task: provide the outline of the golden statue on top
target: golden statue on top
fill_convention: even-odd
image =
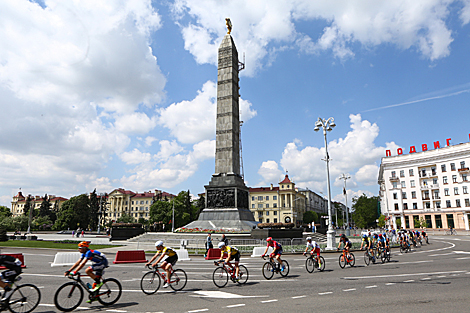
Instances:
[[[228,28],[227,34],[230,34],[232,29],[232,24],[230,18],[225,18],[226,22],[227,30]]]

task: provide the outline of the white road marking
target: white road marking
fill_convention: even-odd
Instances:
[[[350,288],[352,289],[348,289],[342,290],[345,292],[354,291],[357,289],[355,288]]]
[[[187,312],[190,313],[202,312],[210,310],[206,308],[205,309],[201,309],[189,311]]]
[[[470,257],[464,257],[460,258],[456,258],[456,260],[465,260],[470,259]]]
[[[430,280],[432,279],[428,277],[426,278],[421,278],[421,280]]]
[[[262,303],[266,303],[275,302],[279,301],[277,299],[274,299],[270,300],[266,300],[260,302]]]
[[[397,284],[395,283],[386,283],[385,285],[389,286]]]
[[[407,281],[402,281],[405,283],[413,282],[416,280],[405,280]]]
[[[367,289],[372,288],[377,288],[377,285],[373,285],[372,286],[368,286],[364,287]]]
[[[110,309],[105,311],[110,312],[119,312],[123,313],[128,312],[124,310]]]
[[[418,273],[403,274],[387,275],[378,275],[372,276],[352,277],[345,277],[342,279],[351,280],[361,279],[378,278],[383,278],[411,276],[417,276],[428,275],[426,276],[433,275],[444,274],[459,273],[463,273],[467,271],[450,271],[448,272],[438,272]],[[441,276],[444,277],[446,276]]]
[[[334,292],[325,292],[321,293],[317,293],[320,295],[324,295],[331,294]]]
[[[235,305],[231,305],[225,306],[228,308],[241,307],[246,305],[244,304],[237,304]]]
[[[293,299],[297,299],[306,297],[306,295],[301,295],[303,296],[298,296],[290,297]]]
[[[196,297],[203,297],[212,298],[227,299],[246,298],[267,297],[269,297],[267,295],[255,296],[247,296],[230,293],[226,292],[218,291],[204,291],[200,290],[202,291],[194,291],[193,293],[197,294],[195,295],[191,295],[189,296]]]
[[[447,276],[443,275],[441,276],[437,276],[437,278],[445,278]]]

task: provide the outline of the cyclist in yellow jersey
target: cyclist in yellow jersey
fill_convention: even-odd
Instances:
[[[159,254],[160,256],[156,262],[151,266],[156,267],[163,257],[167,256],[167,258],[162,262],[161,266],[167,273],[166,277],[167,281],[162,288],[167,288],[169,285],[172,266],[176,264],[178,257],[176,251],[171,248],[163,246],[163,241],[159,240],[155,244],[157,251],[150,261],[145,264],[148,265],[152,263],[156,259]]]
[[[222,242],[219,242],[218,246],[221,250],[221,255],[219,259],[219,262],[223,260],[224,253],[227,253],[227,256],[224,262],[231,268],[233,269],[233,265],[229,262],[234,259],[235,273],[237,281],[239,278],[239,267],[240,253],[237,248],[226,245],[225,242],[221,241]]]

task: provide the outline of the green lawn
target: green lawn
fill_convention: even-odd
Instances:
[[[24,240],[26,241],[16,240],[10,240],[12,241],[0,242],[0,248],[5,247],[14,247],[37,248],[61,249],[78,250],[77,243],[58,243],[51,241],[32,241]],[[99,249],[115,247],[119,247],[119,245],[94,244],[93,244],[89,248],[100,250]]]

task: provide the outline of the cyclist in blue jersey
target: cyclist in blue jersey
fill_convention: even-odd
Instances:
[[[76,273],[82,269],[89,260],[93,262],[92,266],[88,267],[85,271],[88,276],[94,280],[94,282],[91,288],[93,292],[97,290],[102,286],[103,282],[102,283],[101,278],[104,273],[104,269],[108,267],[108,261],[105,255],[97,250],[93,250],[89,249],[89,242],[83,241],[78,244],[78,249],[81,254],[81,258],[67,271],[66,271],[64,276],[71,275],[76,275]]]

